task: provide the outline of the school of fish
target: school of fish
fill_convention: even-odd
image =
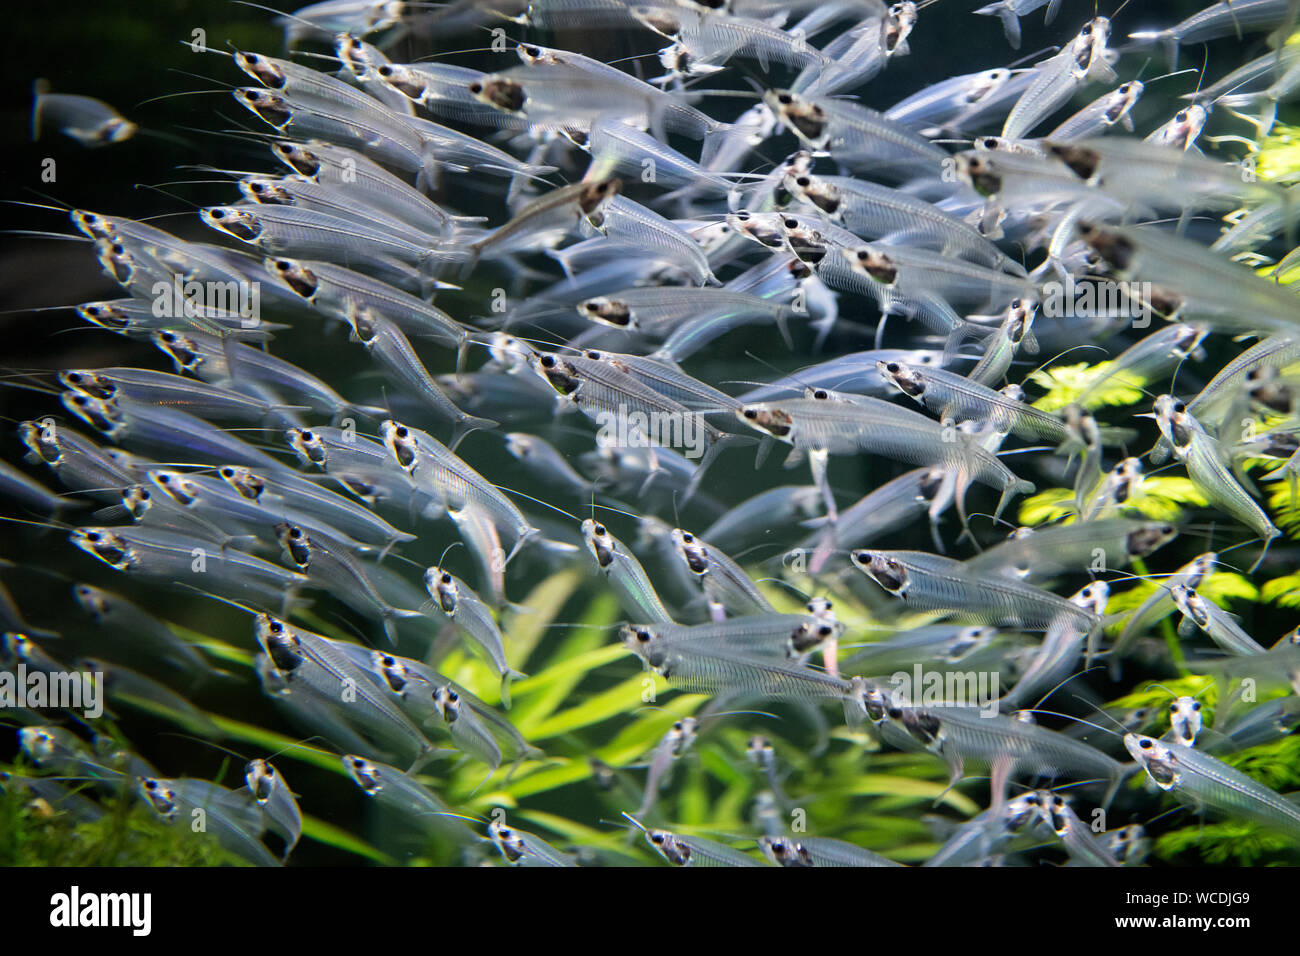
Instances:
[[[21,757],[0,784],[82,820],[99,818],[104,796],[132,794],[163,821],[188,821],[198,808],[225,851],[255,865],[292,863],[307,817],[330,819],[329,788],[293,788],[301,753],[329,756],[337,789],[351,786],[459,861],[548,866],[658,862],[681,866],[1142,865],[1151,848],[1145,825],[1181,804],[1209,818],[1251,822],[1300,848],[1300,804],[1222,758],[1285,739],[1300,723],[1300,630],[1251,634],[1208,583],[1225,569],[1259,582],[1294,571],[1300,553],[1261,487],[1295,489],[1300,473],[1300,285],[1284,281],[1297,262],[1300,186],[1257,177],[1251,151],[1298,96],[1300,55],[1296,0],[1231,0],[1159,30],[1119,27],[1153,15],[1059,0],[903,0],[458,0],[442,5],[330,0],[277,16],[283,51],[204,50],[230,89],[241,169],[212,160],[200,174],[228,182],[226,204],[200,206],[201,241],[101,209],[60,212],[122,296],[74,305],[84,323],[125,338],[140,367],[68,368],[41,379],[49,414],[18,423],[0,470],[6,518],[40,532],[61,607],[0,588],[1,674],[102,674],[110,713],[142,707],[246,761],[238,781],[173,777],[69,709],[4,709]],[[582,596],[615,599],[620,622],[599,640],[627,653],[600,667],[633,682],[626,713],[668,708],[660,742],[618,766],[523,732],[512,717],[554,686],[530,686],[523,581],[580,568]],[[911,860],[800,826],[811,793],[773,739],[783,724],[800,728],[818,759],[872,763],[901,751],[948,776],[925,800],[976,799],[976,813],[927,817],[935,850]],[[439,792],[448,767],[481,766],[483,795],[529,773],[564,767],[607,811],[574,824],[621,839],[589,847],[575,830],[515,822],[522,803],[477,812]],[[878,78],[925,37],[927,17],[998,17],[1005,31],[1007,66],[939,78],[889,106]],[[715,751],[756,782],[744,829],[682,826],[662,809],[709,737],[743,730],[748,745]],[[98,149],[131,137],[138,126],[98,99],[51,92],[39,82],[32,126]],[[188,698],[215,686],[274,707],[297,748],[255,754]],[[1214,722],[1195,695],[1171,693],[1162,708],[1106,708],[1089,681],[1181,672],[1215,678]],[[243,623],[217,647],[156,614],[140,596],[155,592]],[[1153,520],[1134,507],[1158,472],[1187,478],[1202,503],[1173,520]],[[1053,366],[1106,360],[1059,408],[1038,401]],[[541,43],[613,34],[645,54],[632,63]],[[1260,51],[1249,63],[1200,65],[1202,44],[1231,36]],[[1051,523],[1015,526],[1026,497],[1065,487]],[[1149,129],[1134,124],[1135,105],[1157,81],[1172,112]],[[745,497],[746,476],[776,449],[790,476]],[[462,647],[492,676],[476,683],[439,670]],[[1046,21],[1055,46],[1022,53],[1022,17]],[[484,46],[492,71],[456,65],[445,52]],[[318,349],[280,349],[277,340],[307,328]],[[1167,544],[1192,539],[1191,562],[1162,560]],[[1117,594],[1138,586],[1150,596],[1107,611]]]

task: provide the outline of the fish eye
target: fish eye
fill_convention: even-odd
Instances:
[[[829,393],[823,389],[819,389],[813,392],[813,397],[818,400],[827,400],[829,397]]]
[[[694,538],[692,534],[688,532],[683,532],[682,537],[684,542],[690,543],[694,543]]]
[[[1174,404],[1174,411],[1177,413],[1183,413],[1186,407],[1183,402],[1179,401]]]
[[[892,374],[897,374],[900,370],[900,366],[896,363],[887,363],[886,370]]]
[[[868,261],[870,257],[868,252],[865,250],[858,250],[856,254],[858,261],[863,262]]]
[[[394,432],[397,437],[404,439],[408,437],[410,431],[405,427],[407,426],[399,425],[395,428]]]
[[[1200,711],[1202,707],[1201,702],[1195,702],[1192,707],[1193,711]]]
[[[101,535],[97,532],[89,532],[86,536],[87,540],[93,542],[97,542],[101,539]]]
[[[540,361],[542,366],[545,368],[553,368],[556,364],[555,357],[547,355],[549,356],[543,356]]]
[[[783,105],[790,105],[793,101],[793,96],[788,93],[780,93],[777,98],[779,103]]]
[[[757,411],[753,409],[745,409],[742,413],[745,418],[749,420],[753,420],[757,419],[758,415]]]
[[[441,578],[442,583],[448,585],[452,583],[452,578],[450,574],[446,572],[444,572]]]
[[[477,81],[469,84],[469,89],[472,94],[480,94],[483,90],[483,85]]]
[[[1182,110],[1177,113],[1175,117],[1175,121],[1181,123],[1186,122],[1188,118],[1187,110]]]
[[[1153,746],[1151,741],[1148,739],[1143,739],[1140,743],[1140,747],[1145,750],[1149,749]]]
[[[1178,705],[1176,703],[1171,705],[1169,709],[1171,713],[1177,713],[1178,709]]]
[[[792,218],[783,218],[782,225],[787,229],[796,229],[799,225],[798,221]]]
[[[600,536],[604,536],[608,533],[606,528],[602,525],[598,524],[595,527],[595,531],[596,535]]]
[[[210,210],[209,214],[212,219],[221,220],[225,218],[225,212],[219,208]]]
[[[301,439],[306,442],[314,442],[316,439],[313,432],[308,431],[304,431],[300,433]]]

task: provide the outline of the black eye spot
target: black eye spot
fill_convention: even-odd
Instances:
[[[823,389],[819,389],[813,392],[813,397],[818,400],[827,400],[829,397],[829,393]]]
[[[605,536],[607,533],[607,529],[603,525],[597,524],[595,527],[595,531],[598,536]]]
[[[745,418],[751,420],[756,419],[758,414],[755,410],[751,409],[745,409],[742,414]]]
[[[1192,707],[1193,711],[1199,711],[1203,708],[1200,702],[1195,702]]]
[[[1144,750],[1152,748],[1152,742],[1145,739],[1141,741],[1140,746]]]
[[[788,105],[793,102],[793,98],[791,94],[787,93],[783,93],[778,96],[778,102],[784,105]]]
[[[545,368],[553,368],[556,364],[556,360],[551,356],[544,356],[541,360],[541,365]]]
[[[314,435],[315,434],[309,431],[305,431],[301,433],[301,437],[304,441],[308,442],[312,442],[316,440]]]
[[[211,210],[211,216],[213,219],[220,220],[225,218],[225,212],[219,209]]]
[[[396,436],[404,439],[409,436],[409,430],[404,426],[398,426],[395,431]]]

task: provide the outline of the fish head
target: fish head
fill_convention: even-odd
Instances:
[[[736,412],[739,418],[754,428],[781,440],[790,441],[794,425],[794,420],[791,414],[778,408],[754,405],[741,407]]]
[[[42,765],[54,756],[56,743],[54,736],[47,728],[36,726],[28,726],[20,729],[18,735],[20,746],[24,753],[38,765]]]
[[[432,700],[439,715],[446,724],[450,725],[458,719],[460,711],[460,695],[449,686],[444,685],[436,688],[432,693]]]
[[[294,201],[291,193],[282,183],[272,179],[263,177],[246,177],[238,181],[238,187],[241,192],[251,203],[282,204],[292,205]]]
[[[142,485],[134,485],[123,489],[121,505],[134,521],[138,522],[142,520],[152,506],[152,499],[150,491]]]
[[[264,804],[270,799],[278,783],[278,775],[274,767],[265,760],[258,758],[247,762],[245,769],[245,779],[248,789],[258,804]]]
[[[1008,799],[1003,809],[1003,823],[1008,831],[1018,831],[1031,819],[1041,814],[1042,798],[1039,791],[1033,791]]]
[[[529,366],[561,396],[569,396],[576,392],[581,382],[573,365],[556,354],[532,352],[528,357]]]
[[[1174,525],[1169,523],[1149,524],[1129,533],[1127,538],[1126,549],[1131,556],[1144,557],[1165,544],[1178,535],[1178,528]]]
[[[789,127],[802,140],[815,148],[824,146],[828,119],[825,111],[820,105],[803,99],[789,90],[776,89],[767,91],[764,95],[764,102],[776,115],[781,122]]]
[[[998,630],[994,627],[982,625],[977,625],[964,628],[947,644],[944,657],[949,663],[956,663],[964,658],[974,651],[986,646],[998,635]]]
[[[793,657],[807,653],[838,637],[843,632],[843,626],[836,621],[821,619],[815,617],[802,622],[793,629],[788,639],[788,656]]]
[[[266,486],[264,480],[246,467],[240,466],[226,465],[218,468],[218,475],[246,500],[258,502]]]
[[[293,293],[311,302],[316,298],[316,291],[320,285],[320,278],[303,264],[293,259],[277,258],[272,257],[264,261],[267,273]]]
[[[1113,125],[1123,119],[1132,109],[1143,93],[1145,88],[1143,83],[1138,80],[1132,80],[1124,83],[1109,95],[1104,110],[1104,122],[1108,125]]]
[[[886,55],[890,56],[901,51],[906,51],[905,41],[912,31],[918,19],[918,7],[912,0],[905,0],[890,6],[882,26],[881,40]]]
[[[141,777],[138,780],[138,788],[140,793],[152,808],[161,816],[166,819],[172,819],[177,814],[178,808],[176,791],[166,786],[164,782],[155,778]]]
[[[1170,726],[1178,742],[1189,747],[1193,746],[1203,726],[1203,705],[1193,697],[1184,695],[1177,698],[1170,704],[1169,711]]]
[[[1048,154],[1061,162],[1084,182],[1097,182],[1094,178],[1102,160],[1101,154],[1096,150],[1074,143],[1061,143],[1045,141],[1043,145]]]
[[[356,784],[369,796],[375,796],[382,788],[382,782],[379,768],[373,763],[361,757],[354,755],[345,755],[342,759],[343,765]]]
[[[439,605],[445,614],[450,615],[456,613],[458,602],[458,585],[454,576],[440,567],[432,566],[425,571],[424,578],[425,586],[430,595]]]
[[[1126,748],[1132,757],[1143,766],[1154,783],[1163,790],[1168,791],[1178,784],[1179,770],[1175,753],[1169,746],[1151,737],[1134,733],[1127,733],[1123,739]]]
[[[1083,587],[1070,598],[1071,603],[1098,617],[1104,614],[1110,594],[1110,588],[1108,582],[1097,580]]]
[[[891,285],[896,281],[898,272],[897,266],[889,256],[869,246],[862,246],[855,249],[842,248],[841,252],[854,269],[887,286]]]
[[[66,387],[98,399],[107,400],[115,396],[117,389],[113,382],[91,370],[65,370],[58,373],[57,379]]]
[[[97,240],[106,240],[114,238],[115,230],[111,218],[86,210],[74,209],[69,212],[69,217],[78,230],[89,238]]]
[[[660,639],[656,630],[649,625],[630,624],[620,627],[619,636],[625,648],[647,659],[654,655]]]
[[[699,577],[708,573],[710,566],[708,551],[693,534],[677,527],[670,532],[670,540],[692,573]]]
[[[374,71],[384,85],[390,87],[413,101],[419,102],[426,96],[427,84],[419,73],[399,64],[384,63],[375,67]]]
[[[850,551],[850,559],[854,566],[866,574],[886,591],[905,599],[909,584],[909,574],[907,568],[898,560],[884,552],[865,549]]]
[[[779,249],[785,248],[786,242],[785,235],[777,219],[777,214],[769,213],[757,213],[742,210],[726,214],[726,223],[738,234],[768,248]]]
[[[591,219],[598,217],[601,211],[612,199],[621,193],[623,182],[619,177],[609,176],[587,182],[583,184],[577,195],[577,206],[582,215]]]
[[[1089,248],[1108,264],[1116,269],[1123,271],[1129,268],[1136,250],[1134,244],[1117,229],[1090,222],[1081,222],[1078,227],[1080,235]]]
[[[150,337],[156,346],[171,358],[178,372],[196,373],[206,359],[197,351],[194,340],[184,334],[171,330],[163,329],[154,331]]]
[[[963,152],[954,157],[954,174],[962,181],[970,185],[977,193],[987,198],[995,197],[1002,191],[1003,185],[1002,177],[991,158],[978,152]]]
[[[70,540],[73,545],[117,570],[127,571],[138,563],[138,559],[126,541],[110,529],[104,528],[77,528],[70,533]]]
[[[527,847],[521,836],[514,830],[504,823],[494,819],[488,824],[487,831],[490,838],[507,861],[513,865],[518,863],[527,854]]]
[[[59,396],[65,408],[87,424],[101,432],[110,438],[114,438],[126,423],[125,416],[114,399],[97,399],[79,391],[65,391]]]
[[[262,231],[262,225],[255,215],[247,209],[228,206],[217,206],[200,209],[200,218],[209,226],[242,241],[252,243],[256,242]]]
[[[180,472],[164,469],[151,469],[145,474],[150,482],[177,504],[183,507],[188,507],[194,503],[199,493],[199,486]]]
[[[671,865],[684,866],[691,864],[692,854],[691,848],[679,840],[675,835],[668,831],[660,829],[646,829],[645,834],[647,842],[659,852]]]
[[[272,151],[279,160],[297,173],[309,177],[316,176],[322,164],[321,158],[304,145],[290,142],[277,142],[272,144]]]
[[[77,306],[76,311],[79,317],[90,323],[112,331],[121,331],[130,328],[132,324],[129,313],[119,307],[107,302],[92,302]]]
[[[380,426],[380,434],[386,447],[402,469],[411,474],[417,463],[419,451],[418,440],[409,427],[394,420],[389,419],[382,422]]]
[[[641,25],[667,39],[676,41],[682,29],[683,22],[682,18],[668,8],[650,5],[635,5],[628,8],[628,13]]]
[[[637,325],[635,317],[630,307],[626,302],[607,296],[598,296],[583,301],[577,307],[579,314],[590,320],[619,328],[637,329]]]
[[[1032,329],[1033,323],[1038,311],[1038,301],[1027,298],[1016,298],[1009,304],[1005,320],[1009,338],[1012,344],[1018,345]]]
[[[617,550],[613,537],[605,526],[594,519],[584,519],[581,525],[581,531],[586,545],[600,568],[605,569],[612,564]]]
[[[876,368],[881,377],[893,384],[905,394],[914,398],[919,398],[926,391],[926,385],[922,373],[918,370],[899,362],[882,360],[876,362]]]
[[[267,88],[279,90],[283,89],[287,82],[287,77],[283,69],[270,58],[259,54],[236,51],[233,55],[234,63],[251,78],[261,83]]]
[[[797,841],[788,837],[780,836],[776,837],[764,836],[759,839],[760,848],[767,857],[777,864],[784,867],[810,867],[814,865],[811,855],[803,845]]]
[[[285,522],[279,522],[275,526],[276,539],[290,560],[300,569],[306,569],[310,566],[312,551],[311,542],[306,533],[301,527]]]
[[[523,85],[506,77],[488,76],[480,80],[474,80],[467,85],[467,89],[474,98],[483,103],[501,111],[517,114],[523,113],[528,97]]]
[[[235,89],[232,94],[238,102],[274,128],[281,129],[288,125],[292,118],[292,108],[288,100],[269,89],[244,87]]]
[[[381,673],[391,691],[399,697],[404,697],[406,688],[413,676],[400,658],[376,650],[371,656],[372,665]]]
[[[1074,814],[1067,801],[1062,795],[1041,789],[1038,793],[1039,799],[1038,809],[1041,819],[1059,836],[1065,836],[1072,827]]]
[[[73,586],[73,595],[79,606],[98,623],[103,623],[111,610],[111,606],[107,592],[88,584],[80,583]]]
[[[275,669],[282,674],[289,674],[301,664],[304,660],[299,639],[290,626],[283,621],[265,612],[256,615],[254,622],[255,638],[268,656]]]

